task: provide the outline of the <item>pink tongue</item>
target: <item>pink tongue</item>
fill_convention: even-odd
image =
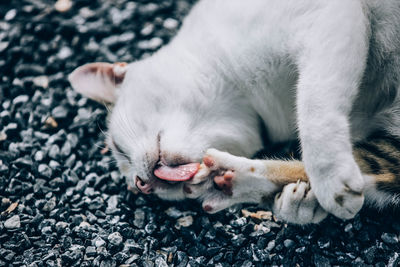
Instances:
[[[186,181],[190,179],[196,174],[199,169],[200,165],[200,163],[188,163],[190,164],[181,165],[174,167],[165,166],[161,166],[154,171],[154,175],[163,180],[170,181]]]

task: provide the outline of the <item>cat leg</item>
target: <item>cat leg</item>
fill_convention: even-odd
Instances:
[[[274,194],[278,193],[273,203],[273,210],[276,217],[288,222],[298,224],[318,223],[326,217],[327,213],[320,206],[308,183],[303,164],[298,161],[260,160],[253,160],[241,157],[237,157],[230,154],[213,149],[209,149],[204,157],[203,163],[200,170],[193,179],[191,184],[185,185],[189,192],[188,197],[199,198],[202,202],[202,206],[205,211],[210,213],[214,213],[238,203],[265,203],[265,200],[272,200]]]
[[[203,203],[203,208],[210,213],[215,213],[232,205],[238,203],[261,203],[263,196],[268,196],[277,191],[279,187],[264,177],[265,165],[262,160],[253,160],[242,157],[237,157],[230,154],[213,149],[209,149],[205,155],[199,171],[194,178],[184,185],[184,191],[187,198],[199,198]]]
[[[349,117],[355,97],[357,96],[362,77],[366,64],[368,49],[368,23],[361,1],[332,1],[318,11],[309,28],[298,35],[301,48],[298,60],[299,77],[297,89],[297,106],[299,134],[301,142],[304,162],[314,193],[322,207],[327,211],[340,218],[347,219],[354,217],[363,206],[364,198],[363,192],[365,181],[353,156],[350,132]]]

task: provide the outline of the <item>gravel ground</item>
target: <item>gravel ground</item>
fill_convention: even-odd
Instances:
[[[81,97],[72,91],[65,76],[79,65],[94,61],[130,61],[147,56],[169,40],[178,29],[182,18],[189,10],[194,1],[170,0],[129,2],[125,0],[75,0],[71,8],[50,0],[13,0],[11,4],[0,3],[0,125],[0,266],[193,266],[262,266],[267,265],[300,266],[331,266],[335,265],[376,266],[398,266],[400,262],[399,238],[400,228],[399,212],[364,210],[353,220],[344,222],[331,217],[318,226],[300,227],[287,225],[273,220],[268,212],[254,213],[260,208],[239,206],[215,215],[206,215],[195,202],[170,203],[148,196],[135,195],[128,191],[112,160],[110,153],[102,149],[105,140],[99,129],[105,129],[106,111],[104,107]]]

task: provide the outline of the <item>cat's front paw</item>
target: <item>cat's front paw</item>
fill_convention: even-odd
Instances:
[[[258,192],[260,188],[257,188],[257,183],[250,182],[256,172],[256,161],[245,158],[232,155],[226,152],[222,152],[215,149],[209,149],[204,156],[200,169],[193,179],[187,182],[184,186],[185,195],[189,198],[199,198],[202,202],[203,209],[207,212],[214,213],[238,203],[249,202],[260,202],[264,191]]]
[[[298,183],[292,183],[285,186],[282,191],[277,194],[274,201],[272,210],[275,216],[284,221],[295,224],[302,224],[318,223],[327,217],[328,213],[320,206],[313,192],[310,187],[309,183],[299,181]]]
[[[194,191],[197,196],[198,188],[203,187],[203,184],[207,184],[211,181],[216,189],[228,196],[235,196],[242,195],[248,186],[248,181],[251,177],[251,169],[255,170],[255,167],[251,167],[248,165],[255,161],[253,161],[243,157],[238,157],[225,152],[219,151],[215,149],[209,149],[203,158],[203,162],[198,172],[191,181],[188,182],[186,187],[192,196]]]
[[[340,170],[333,173],[327,177],[317,177],[311,180],[311,184],[314,192],[320,204],[325,210],[339,218],[344,219],[351,219],[359,212],[363,205],[364,201],[364,196],[363,191],[365,183],[364,179],[357,165],[353,166],[345,166]]]

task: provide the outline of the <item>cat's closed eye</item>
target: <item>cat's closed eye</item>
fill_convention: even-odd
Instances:
[[[128,154],[125,152],[124,151],[121,147],[121,146],[116,143],[114,139],[111,139],[111,144],[112,144],[111,146],[112,150],[113,150],[118,154],[123,157],[130,162],[131,162],[131,160]]]

